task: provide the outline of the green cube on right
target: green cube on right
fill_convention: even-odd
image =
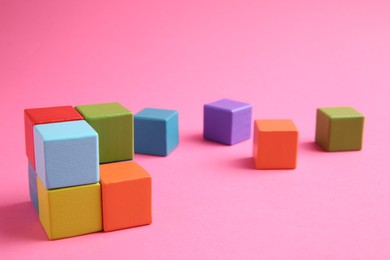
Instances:
[[[351,107],[330,107],[326,108],[317,108],[315,142],[325,150],[329,152],[338,151],[345,151],[362,150],[364,121],[364,115],[359,112],[355,109]]]

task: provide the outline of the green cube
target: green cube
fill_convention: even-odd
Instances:
[[[85,119],[95,130],[98,134],[99,138],[99,153],[100,163],[106,163],[133,159],[134,151],[134,131],[133,114],[119,103],[105,103],[103,104],[97,104],[77,106],[75,107],[82,115]]]
[[[327,151],[337,151],[360,150],[362,149],[362,145],[364,121],[364,116],[353,108],[349,107],[333,107],[331,108],[321,108],[317,109],[315,142]]]

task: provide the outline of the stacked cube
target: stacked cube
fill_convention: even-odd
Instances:
[[[71,106],[63,106],[59,107],[43,108],[29,109],[25,110],[24,118],[25,122],[25,130],[26,152],[28,160],[29,183],[30,193],[30,198],[38,212],[38,199],[37,180],[36,165],[35,156],[34,133],[34,126],[37,125],[53,123],[79,120],[83,119],[81,115]]]
[[[40,221],[49,238],[54,239],[76,236],[93,232],[114,230],[149,224],[152,222],[151,199],[151,177],[142,167],[132,160],[134,153],[134,123],[132,113],[118,103],[77,106],[74,108],[70,106],[32,109],[25,109],[25,121],[26,151],[29,163],[28,168],[29,176],[30,198],[39,215]]]

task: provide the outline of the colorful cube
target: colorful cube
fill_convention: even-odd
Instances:
[[[315,142],[321,146],[325,151],[337,151],[360,150],[362,149],[363,132],[364,124],[364,116],[352,107],[332,107],[330,108],[321,108],[317,109]]]
[[[29,161],[34,169],[36,169],[35,162],[34,143],[34,139],[33,128],[35,125],[42,124],[60,122],[78,120],[82,120],[83,118],[73,107],[69,106],[58,106],[60,107],[37,108],[31,109],[27,109],[24,111],[25,129],[25,133],[26,153]]]
[[[99,182],[98,135],[94,129],[83,119],[78,121],[73,121],[38,125],[34,126],[34,133],[36,165],[36,171],[38,175],[47,189],[52,189],[94,183]]]
[[[249,104],[227,99],[223,99],[218,101],[204,105],[204,139],[213,141],[228,145],[232,145],[241,142],[250,138],[251,130],[252,106]]]
[[[81,235],[101,231],[102,229],[101,193],[101,188],[99,183],[51,190],[47,190],[38,176],[37,180],[39,207],[39,219],[49,239],[57,239]]]
[[[38,201],[37,181],[37,174],[30,162],[28,162],[28,169],[29,185],[29,189],[30,199],[36,211],[39,212]]]
[[[133,116],[131,112],[118,103],[105,103],[103,104],[99,104],[76,106],[76,108],[84,117],[87,122],[95,129],[99,136],[99,153],[100,163],[104,163],[127,160],[133,159],[134,150],[134,146],[133,142],[134,138],[133,133]]]
[[[253,155],[255,162],[255,167],[258,169],[292,169],[296,168],[298,141],[298,131],[292,120],[255,120],[254,131]]]
[[[139,165],[133,161],[107,164],[100,165],[102,193],[103,221],[103,227],[104,231],[109,231],[150,224],[152,221],[152,197],[151,176]]]
[[[174,110],[170,110],[150,108],[145,108],[134,116],[134,130],[135,153],[162,156],[166,156],[172,152],[178,145],[179,141],[178,116],[178,112]]]

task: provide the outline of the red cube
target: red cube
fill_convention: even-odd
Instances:
[[[34,125],[52,123],[68,121],[79,120],[85,119],[71,106],[61,106],[59,107],[35,108],[31,109],[27,109],[24,111],[25,127],[25,134],[26,152],[28,159],[35,170],[36,169],[35,162],[34,142],[33,129]]]

